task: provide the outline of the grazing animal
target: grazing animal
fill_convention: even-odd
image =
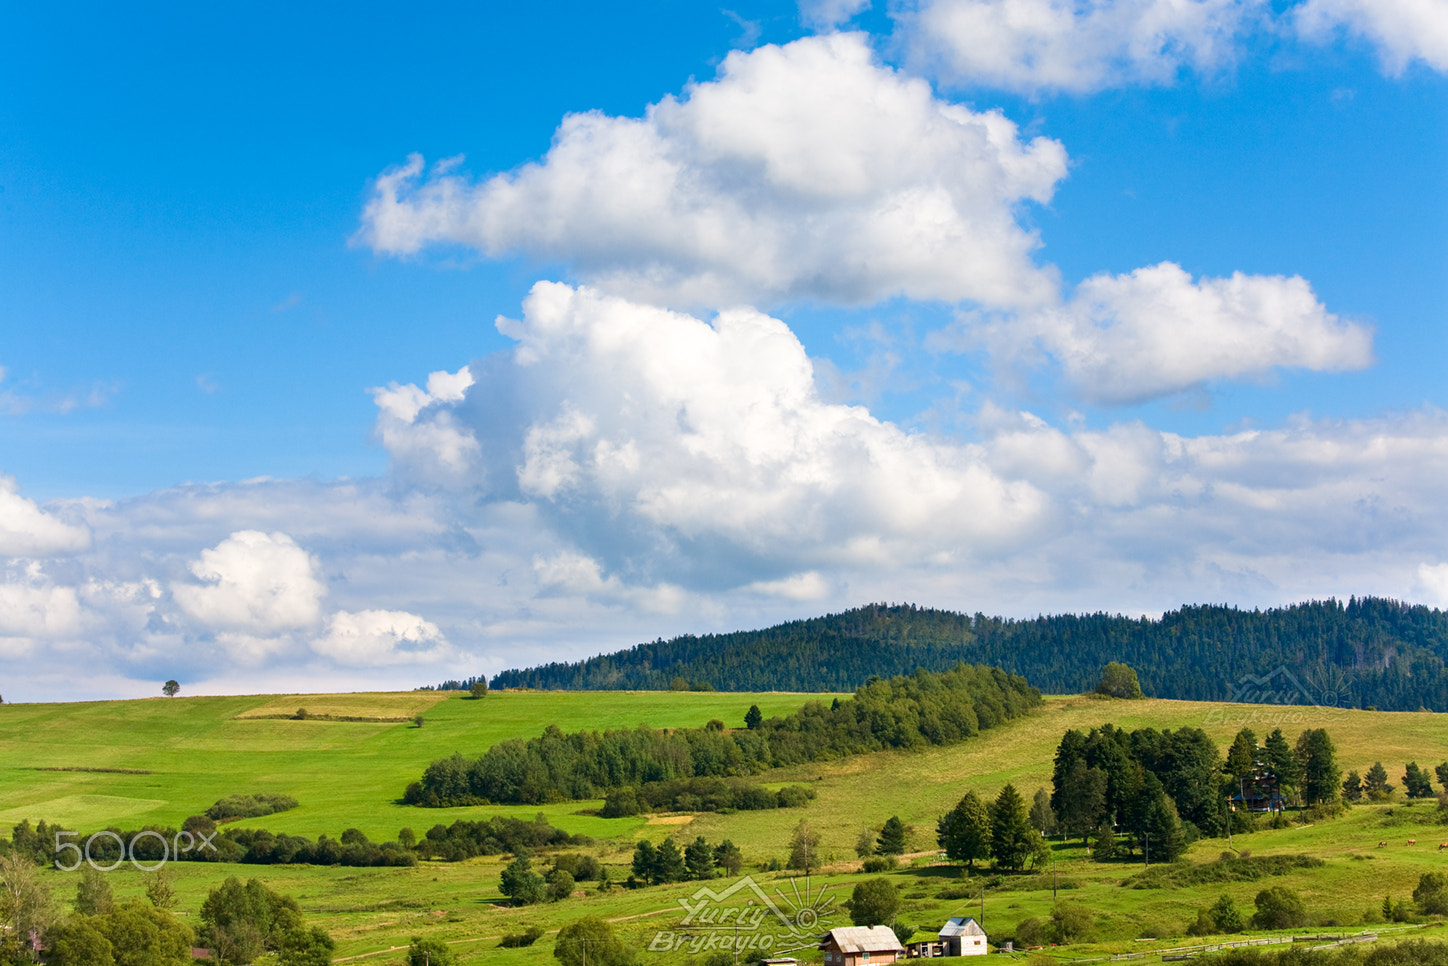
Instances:
[[[1408,846],[1416,845],[1416,839],[1410,839],[1406,841]]]
[[[1377,847],[1382,848],[1387,846],[1387,842],[1385,840],[1379,842]]]
[[[1448,842],[1442,842],[1438,848],[1440,852],[1448,848]]]

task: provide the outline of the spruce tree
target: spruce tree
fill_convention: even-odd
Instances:
[[[1371,800],[1381,800],[1387,798],[1395,788],[1387,783],[1387,772],[1380,762],[1376,762],[1364,776],[1363,785],[1365,794]]]
[[[1285,797],[1300,790],[1303,773],[1302,763],[1282,732],[1280,728],[1273,730],[1266,740],[1263,751],[1266,762],[1276,777],[1279,789]]]
[[[903,823],[898,816],[891,816],[885,823],[876,842],[875,851],[877,855],[895,856],[902,855],[906,850],[906,831]]]
[[[1006,784],[990,808],[991,836],[991,855],[997,866],[1005,869],[1019,870],[1034,851],[1033,832],[1025,802],[1012,784]]]
[[[1342,787],[1342,793],[1345,801],[1353,802],[1360,801],[1363,795],[1363,785],[1357,770],[1351,770],[1344,781]]]
[[[690,877],[694,879],[705,879],[712,878],[714,874],[715,862],[714,852],[703,837],[699,836],[686,847],[684,855],[687,869]]]
[[[637,842],[631,865],[632,873],[637,879],[646,883],[652,884],[658,881],[658,861],[657,850],[647,839]]]
[[[762,713],[756,703],[750,706],[744,720],[746,725],[749,730],[754,730],[758,728],[762,722],[763,718]]]
[[[1429,776],[1427,771],[1419,768],[1416,762],[1408,762],[1402,781],[1408,798],[1423,798],[1432,797],[1434,793]]]
[[[1338,801],[1342,786],[1341,772],[1336,761],[1335,748],[1327,731],[1321,728],[1305,730],[1298,740],[1297,753],[1302,769],[1301,792],[1303,801],[1309,805],[1329,805]]]
[[[660,883],[669,883],[683,881],[688,878],[688,871],[684,857],[672,839],[666,838],[659,845],[656,850],[656,881]]]
[[[1225,773],[1232,776],[1239,783],[1251,780],[1255,775],[1256,768],[1257,746],[1255,734],[1249,728],[1243,728],[1237,734],[1227,754],[1225,769]]]

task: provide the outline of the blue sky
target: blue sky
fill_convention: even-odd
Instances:
[[[1448,356],[1448,5],[1402,1],[920,0],[888,6],[828,0],[803,4],[586,4],[380,6],[7,10],[0,46],[0,433],[0,691],[11,699],[149,693],[167,676],[202,691],[410,684],[610,649],[677,632],[734,629],[886,599],[1020,616],[1082,608],[1148,613],[1206,599],[1255,606],[1364,592],[1448,605],[1444,364]]]

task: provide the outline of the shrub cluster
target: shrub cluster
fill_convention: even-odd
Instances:
[[[636,789],[628,786],[608,792],[600,816],[612,818],[659,811],[704,812],[727,812],[733,810],[761,810],[802,806],[817,796],[815,790],[802,786],[790,786],[772,791],[756,783],[736,778],[693,777],[646,784]]]
[[[260,817],[293,809],[298,806],[298,801],[289,795],[264,793],[255,795],[234,795],[223,798],[206,810],[205,815],[213,821],[218,823],[245,818]]]

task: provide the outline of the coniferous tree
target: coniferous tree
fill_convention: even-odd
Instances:
[[[1434,770],[1439,783],[1444,789],[1448,789],[1448,760],[1434,767]]]
[[[714,848],[714,859],[719,868],[723,869],[729,876],[738,875],[742,867],[743,859],[741,851],[727,838]]]
[[[1298,741],[1296,754],[1301,766],[1301,793],[1303,801],[1309,805],[1328,805],[1337,802],[1342,788],[1341,771],[1336,761],[1335,748],[1328,733],[1324,728],[1304,730]]]
[[[875,846],[875,853],[879,855],[890,856],[902,855],[906,850],[906,831],[903,823],[898,816],[891,816],[883,825]]]
[[[1416,762],[1408,762],[1402,781],[1408,798],[1423,798],[1432,797],[1434,793],[1429,776],[1426,770],[1420,769]]]
[[[639,880],[649,884],[658,883],[658,861],[657,850],[652,843],[645,839],[641,839],[636,845],[631,865],[632,874]]]
[[[1092,857],[1098,861],[1106,861],[1114,857],[1117,851],[1117,835],[1109,819],[1103,818],[1091,834],[1091,849]]]
[[[1067,729],[1058,745],[1053,765],[1051,806],[1059,818],[1067,811],[1067,795],[1066,788],[1069,774],[1076,763],[1083,760],[1087,737],[1076,729]]]
[[[1023,800],[1012,784],[1006,784],[990,808],[991,836],[991,856],[998,867],[1014,870],[1020,869],[1035,851],[1034,842],[1039,836],[1031,826],[1027,809]]]
[[[763,720],[762,713],[757,704],[752,704],[747,712],[744,720],[746,725],[747,729],[752,730],[758,729]]]
[[[1227,754],[1225,772],[1239,782],[1252,780],[1255,775],[1258,750],[1255,734],[1249,728],[1243,728],[1237,734]]]
[[[1100,769],[1088,767],[1085,761],[1078,759],[1071,767],[1060,790],[1057,814],[1059,826],[1069,835],[1082,837],[1083,844],[1090,832],[1096,828],[1107,811],[1107,781],[1105,773]]]
[[[950,860],[967,863],[967,868],[973,868],[974,860],[988,858],[991,854],[990,810],[979,798],[974,791],[967,791],[954,808],[939,820],[936,839]]]
[[[1303,764],[1279,727],[1270,733],[1264,745],[1263,751],[1266,763],[1276,778],[1280,792],[1286,797],[1300,792],[1303,778]],[[1333,781],[1334,797],[1337,789],[1337,780]],[[1303,738],[1299,737],[1299,749],[1302,745]]]
[[[691,879],[708,879],[714,876],[716,862],[714,850],[710,847],[703,836],[699,836],[686,847],[684,855],[686,866]]]
[[[1390,796],[1395,787],[1387,783],[1387,772],[1380,762],[1376,762],[1365,775],[1363,781],[1363,790],[1369,800],[1383,800]]]
[[[1174,804],[1155,775],[1148,771],[1144,775],[1136,806],[1133,810],[1133,831],[1148,860],[1152,858],[1167,862],[1173,861],[1180,855],[1183,845],[1179,818]]]
[[[660,883],[668,883],[684,881],[688,876],[688,871],[683,854],[671,838],[665,838],[658,846],[656,852],[656,881]]]
[[[1344,781],[1342,787],[1343,800],[1350,802],[1356,802],[1361,800],[1363,796],[1363,787],[1361,779],[1357,771],[1352,769]]]

